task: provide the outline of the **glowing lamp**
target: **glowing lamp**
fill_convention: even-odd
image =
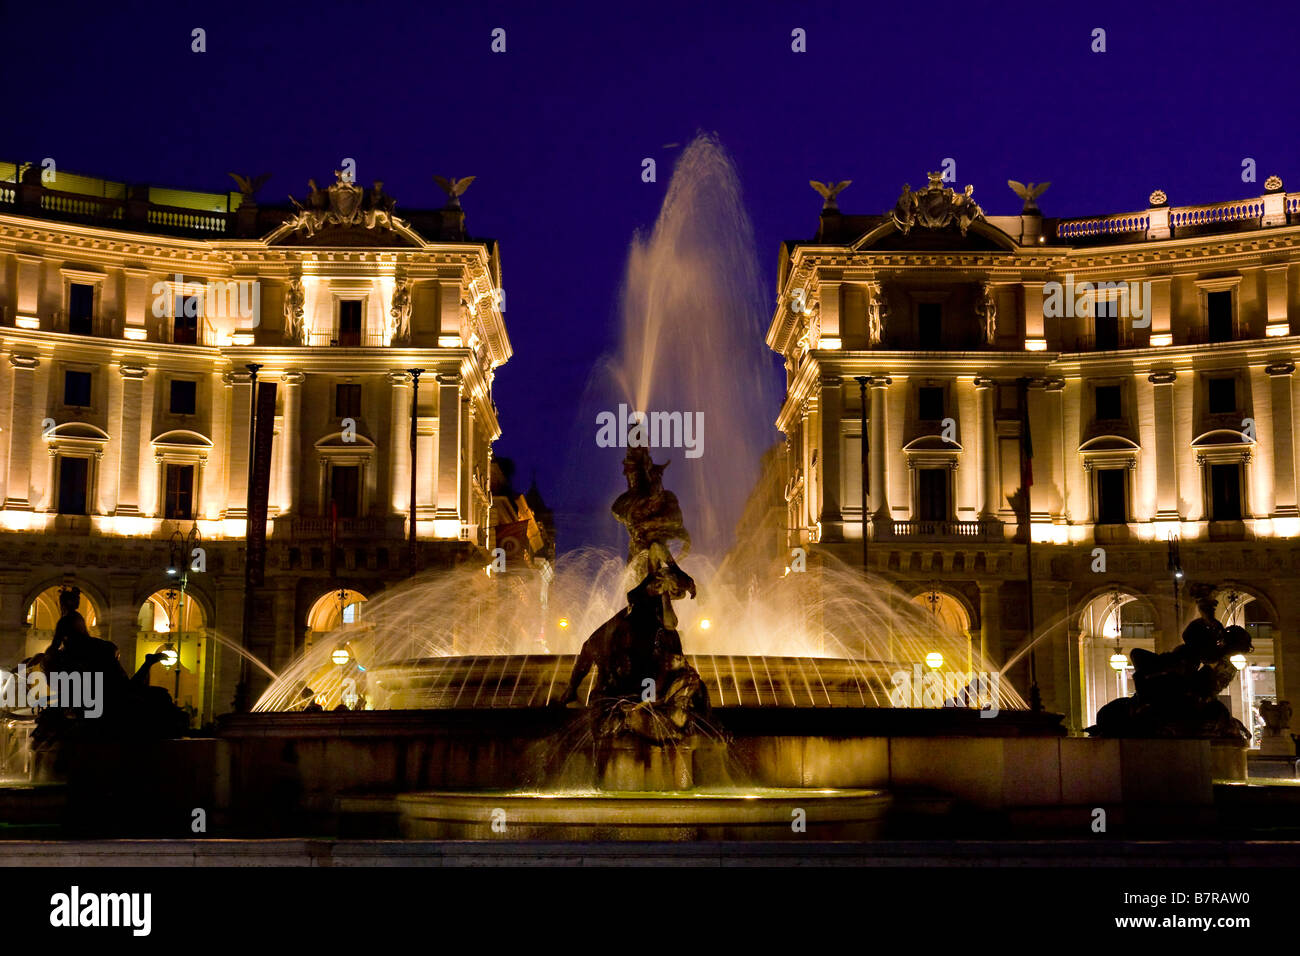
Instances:
[[[937,652],[931,652],[926,655],[925,662],[929,668],[936,670],[942,667],[944,663],[944,659],[941,653]]]
[[[561,629],[566,629],[571,625],[569,619],[563,617],[559,619],[558,624]]]
[[[1128,663],[1126,655],[1120,651],[1116,652],[1109,657],[1109,666],[1116,671],[1122,671],[1127,667]]]
[[[1235,654],[1230,657],[1231,662],[1238,671],[1242,670],[1248,665],[1248,660],[1244,654]]]
[[[161,655],[161,663],[166,667],[171,667],[177,664],[178,660],[178,653],[174,646],[169,643],[161,648],[159,652]]]
[[[707,618],[700,619],[699,625],[702,630],[708,630],[711,626],[711,620]]]
[[[336,665],[342,666],[347,664],[351,658],[349,651],[345,648],[340,647],[332,651],[331,656],[332,662]]]

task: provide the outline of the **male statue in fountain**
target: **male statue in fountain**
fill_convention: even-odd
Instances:
[[[676,495],[663,487],[663,473],[669,463],[654,464],[646,447],[631,447],[625,457],[623,467],[629,489],[616,499],[611,508],[612,513],[628,530],[628,580],[638,583],[663,568],[669,568],[694,598],[696,592],[693,580],[679,569],[668,545],[675,540],[683,543],[679,557],[684,557],[690,550],[690,536],[684,526],[682,513]],[[675,627],[677,622],[669,595],[663,596],[665,626]]]
[[[595,667],[591,697],[609,704],[594,732],[603,739],[630,733],[661,742],[688,736],[694,729],[693,717],[709,711],[708,691],[683,652],[672,600],[696,595],[695,581],[678,566],[668,544],[683,541],[682,555],[688,550],[690,541],[676,496],[662,487],[662,474],[667,465],[656,465],[645,448],[633,447],[623,462],[629,489],[614,502],[612,512],[629,531],[628,579],[636,584],[627,592],[628,604],[587,639],[578,656],[560,703],[574,703],[584,678]]]

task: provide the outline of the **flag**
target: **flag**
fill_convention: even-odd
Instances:
[[[1029,379],[1021,379],[1019,383],[1021,420],[1021,452],[1020,456],[1021,474],[1021,487],[1027,494],[1033,483],[1033,476],[1032,467],[1033,451],[1030,427],[1028,393]]]

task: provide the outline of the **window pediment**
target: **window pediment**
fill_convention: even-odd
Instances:
[[[1105,434],[1088,439],[1079,446],[1079,453],[1098,453],[1109,452],[1130,453],[1140,450],[1140,445],[1127,437],[1111,434]]]
[[[1215,448],[1227,446],[1246,450],[1255,444],[1255,440],[1241,430],[1228,428],[1221,428],[1208,431],[1195,438],[1192,443],[1192,448]]]
[[[175,429],[161,433],[152,439],[151,443],[155,446],[168,446],[172,447],[199,450],[205,450],[213,448],[213,442],[204,436],[194,431],[182,429]]]

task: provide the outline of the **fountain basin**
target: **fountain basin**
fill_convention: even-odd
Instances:
[[[576,655],[491,655],[424,658],[382,663],[369,668],[369,680],[379,687],[389,709],[508,708],[541,707],[559,698],[566,686]],[[713,707],[865,707],[889,705],[887,673],[898,668],[875,662],[844,658],[698,654],[687,656],[707,686]]]
[[[892,799],[887,791],[870,789],[753,788],[650,792],[564,791],[439,791],[398,795],[402,834],[409,839],[615,841],[782,840],[787,839],[844,840],[870,840],[878,837]]]

